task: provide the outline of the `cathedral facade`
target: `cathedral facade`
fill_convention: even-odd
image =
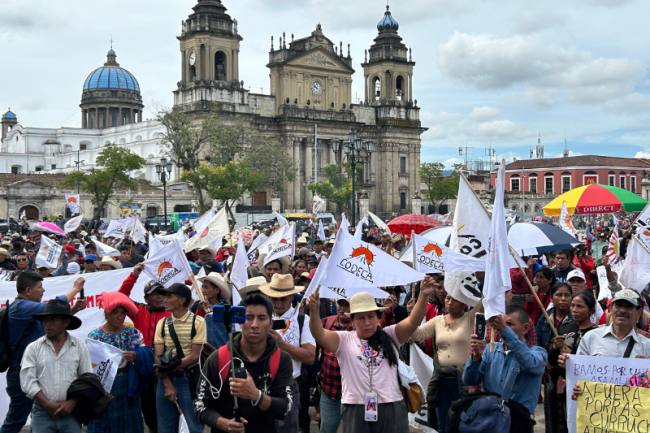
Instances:
[[[357,200],[366,199],[370,211],[385,216],[398,212],[420,213],[419,207],[412,209],[412,199],[421,192],[419,172],[422,128],[419,117],[420,111],[412,89],[414,63],[398,32],[399,26],[388,7],[377,26],[377,35],[361,63],[364,100],[358,104],[352,101],[352,81],[355,70],[349,46],[337,45],[327,38],[320,24],[305,38],[287,40],[286,36],[272,42],[269,53],[270,95],[258,94],[245,90],[239,66],[240,44],[243,38],[238,31],[237,24],[220,0],[199,0],[188,18],[182,22],[179,40],[182,66],[180,79],[173,93],[175,110],[198,118],[202,113],[219,112],[229,121],[235,120],[280,140],[294,160],[299,171],[296,180],[286,183],[281,197],[276,198],[264,192],[240,200],[246,205],[275,205],[279,199],[281,210],[311,210],[312,193],[305,188],[309,183],[325,181],[324,165],[343,163],[346,159],[343,143],[336,153],[336,141],[345,142],[352,130],[365,145],[359,154],[364,166],[357,170]],[[25,173],[29,172],[66,173],[76,168],[76,161],[85,160],[80,169],[91,169],[103,144],[113,142],[129,148],[147,159],[147,166],[135,175],[159,184],[154,167],[165,153],[165,146],[161,144],[162,125],[154,121],[143,121],[140,88],[135,76],[118,65],[116,52],[111,47],[105,65],[91,72],[84,83],[81,102],[82,128],[26,128],[19,124],[13,111],[2,118],[1,157],[0,172]],[[374,144],[372,152],[368,152],[368,141]],[[329,211],[336,208],[328,204]]]

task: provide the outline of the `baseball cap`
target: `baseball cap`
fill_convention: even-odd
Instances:
[[[220,263],[217,262],[213,260],[208,262],[204,265],[204,266],[206,274],[209,274],[213,272],[221,273],[223,272],[223,268]]]
[[[313,254],[312,253],[310,249],[305,247],[301,248],[300,248],[298,252],[298,256],[302,256],[305,255],[309,256]]]
[[[639,295],[636,291],[629,289],[625,289],[616,293],[612,299],[612,303],[619,301],[626,301],[632,304],[637,308],[641,306],[641,303]]]
[[[74,254],[75,252],[75,248],[69,245],[65,245],[63,248],[65,249],[68,254]]]
[[[176,294],[181,297],[186,298],[187,302],[191,302],[192,300],[191,290],[185,284],[179,283],[175,283],[167,288],[161,287],[157,289],[161,291],[172,293]]]
[[[581,270],[577,269],[573,269],[575,270],[570,271],[568,275],[567,276],[567,281],[571,280],[573,278],[579,278],[583,280],[584,281],[586,281],[584,274]]]
[[[96,255],[92,254],[89,254],[85,256],[84,261],[97,261],[97,259]]]
[[[164,290],[164,288],[161,284],[154,280],[150,280],[145,286],[144,289],[144,293],[145,295],[149,295],[153,293],[155,291],[161,289],[159,290]]]

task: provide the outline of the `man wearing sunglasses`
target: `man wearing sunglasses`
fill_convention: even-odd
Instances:
[[[10,281],[14,281],[22,272],[29,271],[33,270],[32,264],[29,257],[26,252],[19,252],[14,256],[17,270],[13,272],[10,278]]]

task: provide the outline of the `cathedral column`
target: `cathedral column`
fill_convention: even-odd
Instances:
[[[86,129],[86,121],[87,123],[86,116],[87,114],[85,109],[83,109],[82,112],[82,128],[85,129]]]
[[[98,129],[99,129],[99,113],[98,108],[95,108],[95,114],[93,124],[93,128]]]
[[[408,100],[411,101],[412,99],[412,85],[413,75],[412,73],[407,77],[409,78],[408,83],[408,91],[409,91],[408,95]]]
[[[304,162],[303,166],[305,167],[304,181],[305,181],[309,184],[313,175],[313,153],[315,150],[312,146],[313,138],[308,139],[305,145],[305,151]],[[300,206],[306,208],[306,199],[305,203]],[[302,183],[300,186],[302,187]]]
[[[105,125],[103,126],[107,127],[112,126],[112,120],[110,114],[110,107],[108,106],[106,106],[106,114]]]
[[[119,107],[118,112],[118,126],[122,126],[122,107]]]
[[[301,181],[300,171],[298,171],[297,175],[293,183],[293,197],[292,206],[295,207],[295,203],[299,203],[301,197],[302,179]],[[300,153],[301,141],[295,137],[293,140],[293,160],[300,168]]]
[[[130,112],[130,114],[129,123],[133,124],[135,123],[134,116],[134,111],[131,107]]]
[[[402,209],[395,211],[395,205],[400,204],[399,199],[400,187],[399,176],[400,165],[399,154],[399,147],[396,143],[392,145],[391,155],[392,159],[391,161],[392,165],[391,169],[393,181],[390,196],[390,211],[393,212],[393,211],[397,212]]]

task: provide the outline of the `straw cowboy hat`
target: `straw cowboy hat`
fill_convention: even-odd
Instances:
[[[286,273],[291,262],[291,260],[286,256],[285,256],[275,260],[281,261],[280,262],[282,266],[282,273]],[[264,271],[264,260],[267,255],[268,254],[260,254],[257,260],[257,266],[259,271],[263,273]]]
[[[266,278],[262,276],[256,276],[258,277],[251,278],[246,281],[246,286],[238,291],[243,298],[250,293],[258,291],[260,286],[266,284]]]
[[[289,275],[274,274],[270,283],[267,283],[259,286],[259,290],[264,294],[272,298],[279,298],[295,294],[301,292],[304,288],[304,286],[295,286],[293,277]]]
[[[308,239],[306,237],[302,236],[297,239],[296,244],[306,244],[308,243]]]
[[[217,253],[216,249],[214,247],[210,246],[206,246],[206,247],[200,249],[200,251],[207,251],[210,253],[211,257],[212,258],[216,257]]]
[[[114,269],[123,269],[123,268],[120,262],[112,259],[112,258],[108,256],[104,256],[100,262],[99,261],[99,266],[106,264],[110,266]]]
[[[231,292],[230,288],[222,276],[219,273],[213,272],[206,276],[196,279],[202,283],[208,281],[220,289],[219,296],[220,297],[225,300],[230,301],[231,297]]]
[[[227,248],[233,247],[237,247],[238,243],[238,240],[234,238],[232,238],[223,246]]]
[[[387,307],[379,307],[377,306],[373,296],[369,293],[365,292],[354,294],[350,300],[350,313],[345,313],[349,318],[352,314],[361,313],[375,311],[384,311],[388,309]]]
[[[5,256],[7,259],[11,259],[12,256],[11,255],[6,249],[2,248],[0,248],[0,254]]]

